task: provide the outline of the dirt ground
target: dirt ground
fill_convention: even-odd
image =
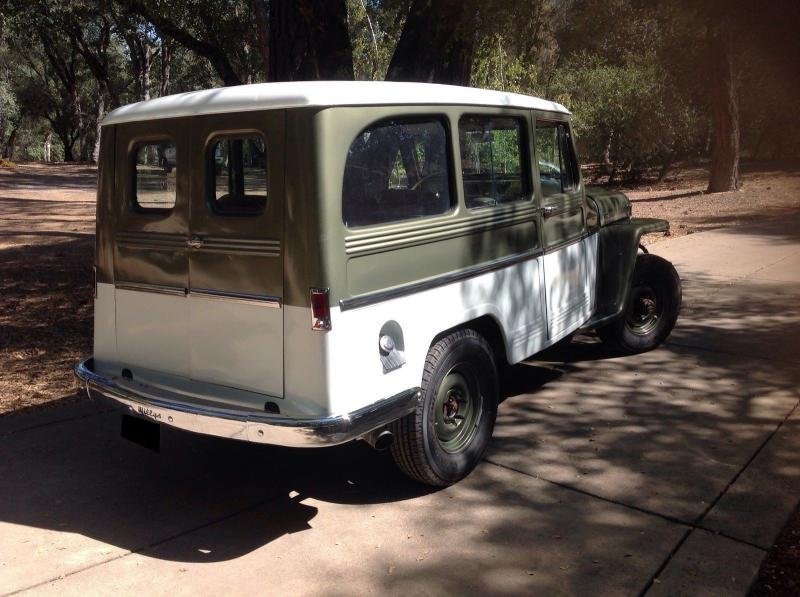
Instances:
[[[675,171],[659,183],[644,183],[635,187],[620,187],[632,200],[634,216],[662,218],[670,221],[671,229],[665,236],[681,236],[705,230],[739,225],[773,217],[785,211],[800,209],[800,165],[787,165],[780,167],[754,164],[743,166],[741,190],[733,192],[707,194],[708,171],[703,168],[682,168]],[[657,242],[665,235],[648,235],[644,240],[647,245]]]
[[[70,370],[75,361],[91,352],[91,322],[93,240],[96,170],[93,166],[26,164],[0,170],[0,363],[0,414],[40,405],[75,395],[77,388]],[[706,229],[739,225],[800,208],[800,167],[774,168],[744,168],[742,191],[709,195],[704,193],[707,174],[702,168],[677,170],[658,185],[622,189],[632,198],[634,215],[669,219],[672,225],[671,235],[683,235]],[[648,243],[657,242],[662,237],[654,235],[647,239]]]
[[[77,387],[71,373],[74,362],[91,351],[92,317],[92,274],[96,171],[94,167],[70,165],[32,165],[0,170],[0,323],[0,414],[32,407],[73,395]]]

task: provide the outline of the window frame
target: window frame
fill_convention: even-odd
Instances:
[[[270,196],[269,149],[267,138],[264,132],[256,129],[242,129],[233,131],[215,132],[208,136],[203,156],[204,178],[204,201],[209,213],[214,216],[239,218],[240,217],[261,217],[267,212]],[[245,211],[225,211],[219,209],[216,193],[216,172],[213,167],[214,161],[213,151],[217,143],[222,141],[240,139],[245,140],[249,137],[259,137],[264,145],[264,169],[266,194],[264,198],[264,203],[258,211],[249,212]]]
[[[391,115],[377,119],[362,127],[350,141],[345,151],[346,155],[342,175],[341,201],[340,210],[341,220],[345,229],[360,232],[367,229],[419,222],[455,214],[459,207],[459,202],[455,172],[455,158],[450,120],[447,114],[435,112],[434,113],[406,114]],[[438,123],[443,127],[445,139],[445,156],[447,163],[444,171],[447,176],[447,185],[450,206],[448,210],[437,214],[359,225],[348,224],[345,215],[345,199],[344,186],[350,149],[359,137],[369,130],[385,124],[402,125],[425,124],[428,123]]]
[[[530,155],[531,136],[529,131],[530,117],[514,114],[491,112],[466,112],[459,115],[457,124],[458,132],[459,157],[463,159],[461,143],[461,122],[465,119],[472,118],[489,120],[494,119],[501,119],[514,120],[521,126],[519,139],[520,173],[523,185],[519,198],[505,202],[499,202],[493,205],[487,205],[469,206],[465,189],[463,168],[459,162],[461,187],[465,208],[471,211],[481,209],[498,208],[520,202],[532,201],[535,193],[534,189]]]
[[[560,179],[561,191],[548,197],[573,194],[581,191],[582,181],[580,167],[578,162],[571,130],[571,122],[553,118],[540,118],[536,117],[534,121],[533,133],[534,137],[534,142],[533,144],[536,172],[541,195],[543,200],[547,199],[541,190],[541,174],[539,166],[539,157],[536,145],[537,131],[543,124],[545,129],[549,125],[556,129],[557,149],[561,154],[561,146],[562,136],[561,129],[563,126],[564,132],[563,138],[567,144],[567,151],[568,155],[559,155],[559,159],[565,158],[571,162],[572,176],[575,185],[564,189],[563,175]],[[565,172],[563,163],[560,172]]]
[[[139,149],[145,146],[169,143],[175,147],[176,155],[176,163],[173,170],[177,171],[180,165],[178,146],[174,138],[168,135],[161,136],[142,138],[131,143],[130,148],[128,161],[129,167],[128,185],[130,193],[130,207],[133,212],[144,215],[168,215],[173,212],[178,203],[178,194],[177,173],[176,177],[175,200],[171,207],[165,208],[144,207],[139,203],[138,196],[138,178],[137,159]]]

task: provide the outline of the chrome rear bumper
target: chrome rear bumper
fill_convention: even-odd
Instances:
[[[298,419],[252,410],[221,408],[200,403],[186,396],[127,380],[121,381],[96,373],[91,358],[76,365],[75,374],[83,382],[90,397],[109,399],[133,415],[173,427],[207,435],[289,447],[317,447],[337,445],[362,437],[370,432],[402,417],[414,410],[421,396],[419,387],[411,389],[348,414],[316,419]]]

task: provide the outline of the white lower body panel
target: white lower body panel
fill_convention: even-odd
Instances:
[[[169,373],[174,375],[189,378],[190,371],[188,343],[189,315],[186,298],[181,295],[171,295],[116,288],[115,293],[116,329],[117,351],[120,362],[127,367],[136,367]]]
[[[211,396],[223,386],[236,390],[230,393],[235,401],[246,392],[275,397],[283,396],[283,310],[260,304],[199,296],[173,295],[116,288],[111,284],[98,284],[98,294],[95,304],[95,327],[94,354],[96,365],[100,370],[114,370],[118,375],[122,367],[130,369],[138,376],[160,386],[168,386],[170,377],[174,378],[174,385],[184,388],[194,386],[198,396],[204,395],[203,384],[209,387]]]
[[[192,379],[238,388],[278,397],[283,396],[283,313],[281,309],[260,304],[190,295],[188,299],[189,317],[188,341],[190,373]]]
[[[144,368],[185,377],[203,395],[213,383],[284,397],[280,410],[293,416],[328,416],[348,413],[420,385],[427,351],[438,334],[480,317],[491,317],[501,331],[508,361],[514,364],[538,352],[584,324],[591,317],[595,296],[598,236],[594,235],[558,251],[453,283],[358,308],[343,311],[337,306],[331,308],[332,331],[312,331],[309,308],[288,306],[276,309],[191,298],[162,296],[116,290],[116,339],[113,322],[114,287],[99,288],[96,306],[95,358],[99,362],[135,363]],[[395,322],[401,331],[405,364],[391,371],[384,371],[379,349],[379,334],[387,322]],[[229,399],[239,401],[238,393]]]
[[[545,290],[548,325],[548,337],[554,343],[579,328],[590,316],[594,307],[597,254],[597,234],[544,255]]]

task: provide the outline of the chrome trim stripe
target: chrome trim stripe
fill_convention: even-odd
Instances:
[[[362,307],[438,287],[484,274],[493,271],[505,268],[538,257],[544,253],[539,249],[516,254],[501,258],[476,266],[452,272],[433,278],[401,286],[387,290],[374,292],[340,300],[339,304],[341,311]]]
[[[180,287],[131,282],[119,282],[115,284],[115,289],[133,291],[172,295],[179,296],[185,296],[187,292],[186,288]]]
[[[128,232],[120,231],[115,236],[115,241],[118,246],[127,248],[142,249],[161,249],[166,250],[185,249],[186,245],[186,240],[185,236],[179,234],[175,234],[148,232]]]
[[[173,250],[185,250],[188,246],[192,251],[233,253],[238,254],[254,254],[275,257],[281,256],[281,241],[274,239],[259,239],[216,237],[206,237],[188,238],[184,235],[149,232],[120,232],[115,235],[115,242],[120,247],[136,249]],[[197,246],[190,244],[199,241]]]
[[[281,298],[269,295],[261,295],[231,292],[207,289],[197,289],[193,288],[189,290],[189,296],[206,299],[233,301],[263,306],[273,308],[281,308]]]
[[[94,371],[93,358],[75,365],[75,375],[83,382],[90,397],[104,397],[116,403],[135,416],[189,431],[221,437],[289,447],[317,447],[341,444],[364,436],[368,433],[401,418],[415,409],[421,397],[420,388],[410,389],[347,414],[311,419],[297,419],[256,410],[222,408],[193,402],[191,397],[126,380],[103,376]]]
[[[210,252],[234,254],[259,255],[274,257],[279,257],[281,253],[281,241],[272,239],[265,240],[259,239],[238,239],[222,237],[202,237],[202,246],[194,250],[198,252]]]
[[[497,227],[504,227],[527,222],[535,222],[539,209],[532,203],[526,203],[523,207],[517,206],[505,209],[491,208],[477,210],[470,218],[454,220],[450,219],[438,222],[427,221],[423,224],[419,224],[392,231],[372,231],[345,237],[345,250],[348,255],[362,255],[389,249],[394,249],[453,238],[480,232]]]

